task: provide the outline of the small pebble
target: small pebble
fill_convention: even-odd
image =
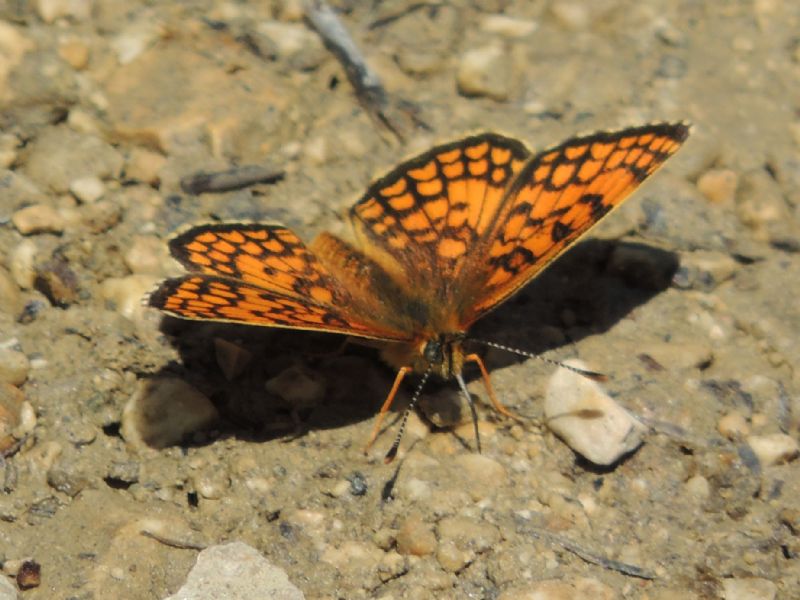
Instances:
[[[336,548],[330,547],[322,553],[320,560],[332,565],[345,577],[362,577],[371,576],[378,567],[383,556],[383,551],[371,544],[359,541],[344,541]]]
[[[681,253],[680,258],[680,267],[673,277],[673,285],[682,289],[695,289],[706,292],[711,291],[720,284],[732,278],[740,268],[736,260],[727,253],[703,250],[698,250],[688,253]]]
[[[91,0],[38,0],[33,3],[36,11],[40,18],[46,23],[52,23],[58,19],[63,18],[67,18],[77,21],[85,21],[91,18],[93,4]]]
[[[167,161],[166,157],[159,153],[137,147],[132,149],[128,158],[125,164],[125,179],[129,180],[142,182],[154,187],[158,186],[161,180],[160,173]]]
[[[464,482],[468,482],[466,490],[476,502],[493,495],[499,491],[508,482],[508,474],[506,468],[495,460],[485,455],[474,453],[467,453],[455,457],[455,463],[460,477]]]
[[[444,570],[452,573],[456,573],[460,571],[471,562],[475,557],[474,553],[468,550],[461,550],[454,542],[451,541],[438,545],[436,553],[436,558],[439,564]]]
[[[176,378],[158,378],[139,381],[136,391],[131,397],[123,410],[121,432],[122,436],[128,444],[137,449],[153,448],[158,449],[181,443],[188,434],[208,427],[218,420],[218,414],[216,408],[206,396],[184,381]]]
[[[235,379],[244,372],[249,365],[252,359],[252,353],[246,349],[239,345],[221,338],[214,338],[215,358],[226,380],[231,381]]]
[[[574,450],[593,463],[600,465],[610,465],[626,454],[633,451],[642,443],[645,427],[614,401],[597,382],[564,368],[559,368],[551,378],[546,393],[544,409],[548,427],[561,438]],[[566,363],[579,368],[586,368],[579,360]]]
[[[5,269],[4,267],[0,266],[0,312],[4,312],[10,315],[17,315],[22,308],[23,304],[23,299],[18,286],[14,280],[10,272]]]
[[[502,14],[493,14],[485,17],[480,24],[481,29],[487,33],[498,34],[508,38],[522,38],[530,35],[537,29],[538,25],[535,21],[513,17]]]
[[[255,549],[241,542],[232,542],[207,548],[200,553],[183,586],[176,593],[164,600],[211,600],[217,598],[235,598],[239,600],[262,600],[266,598],[273,598],[283,600],[304,600],[304,594],[290,582],[285,571],[269,562]]]
[[[266,391],[275,394],[285,401],[289,406],[295,409],[309,408],[318,405],[325,396],[325,385],[318,375],[306,368],[299,366],[291,366],[266,382],[265,387]]]
[[[439,521],[436,528],[439,535],[440,543],[454,542],[459,548],[472,550],[479,553],[483,552],[491,548],[501,540],[501,534],[498,528],[493,524],[483,521],[461,516],[447,517]]]
[[[323,165],[329,160],[328,144],[326,140],[323,136],[318,136],[310,139],[306,142],[303,148],[303,153],[306,161],[313,165]]]
[[[230,488],[231,482],[230,478],[226,470],[217,466],[203,469],[201,472],[193,474],[191,481],[194,489],[200,497],[207,499],[219,499],[225,496]]]
[[[85,69],[88,65],[90,52],[88,47],[82,40],[72,39],[62,42],[59,46],[58,50],[59,56],[73,68],[79,71]]]
[[[146,308],[143,304],[145,297],[154,287],[159,280],[156,276],[138,274],[120,278],[109,278],[103,281],[100,287],[102,297],[113,304],[117,312],[129,319],[136,320],[142,317]]]
[[[800,453],[800,447],[795,439],[791,436],[786,434],[778,433],[779,434],[759,435],[752,435],[747,437],[746,441],[757,457],[762,466],[773,466],[794,460]]]
[[[117,56],[117,59],[120,65],[126,65],[131,63],[157,41],[163,33],[161,24],[153,20],[141,19],[130,22],[110,43]]]
[[[164,254],[166,246],[163,240],[156,236],[152,235],[136,235],[127,248],[123,256],[124,261],[133,274],[151,274],[158,275],[162,274],[162,266],[164,263]]]
[[[28,590],[37,587],[41,584],[41,565],[34,560],[31,559],[23,561],[16,575],[17,586],[22,590]]]
[[[696,475],[687,480],[686,485],[686,490],[689,495],[702,502],[708,499],[710,495],[710,485],[707,479],[700,475]]]
[[[460,57],[456,77],[457,88],[460,94],[470,97],[487,97],[500,101],[507,100],[510,94],[511,84],[511,74],[509,58],[502,46],[494,44],[469,50]]]
[[[589,8],[581,2],[574,0],[557,0],[550,5],[550,11],[556,22],[565,28],[574,31],[585,29],[589,25],[591,18]]]
[[[117,179],[123,164],[123,158],[119,151],[98,134],[87,134],[78,132],[62,124],[57,127],[47,127],[26,147],[27,159],[23,166],[24,172],[29,178],[41,186],[45,186],[58,193],[68,192],[71,183],[77,179],[91,176],[103,180]]]
[[[21,146],[21,142],[17,136],[10,133],[0,133],[0,169],[6,169],[16,162],[18,155],[18,150]]]
[[[384,554],[378,567],[378,573],[381,580],[385,582],[394,579],[408,571],[408,560],[398,552],[391,551]]]
[[[742,439],[750,433],[750,428],[746,418],[739,411],[733,411],[728,413],[719,419],[717,427],[720,434],[732,441],[737,441]]]
[[[54,258],[36,267],[36,277],[34,283],[34,288],[44,294],[53,306],[65,307],[75,303],[79,300],[79,286],[77,276],[65,259],[59,258]]]
[[[30,369],[30,361],[24,353],[8,348],[0,348],[0,382],[8,383],[17,387],[22,385],[27,379]]]
[[[403,555],[407,555],[422,556],[431,554],[437,549],[437,541],[431,525],[424,522],[420,516],[416,514],[410,514],[402,524],[399,529],[396,536],[398,552]]]
[[[731,204],[734,200],[738,183],[738,176],[736,172],[730,169],[718,168],[712,168],[701,175],[697,181],[697,188],[708,201],[717,204]]]
[[[11,217],[12,223],[21,234],[25,235],[41,233],[54,233],[58,234],[62,233],[65,227],[65,220],[57,210],[47,205],[40,204],[36,204],[18,210],[13,213]]]
[[[276,58],[286,61],[291,68],[299,70],[312,70],[321,64],[325,59],[325,52],[319,37],[306,26],[299,23],[288,23],[276,21],[265,21],[258,24],[253,32],[254,41],[262,50],[266,54],[273,54]]]
[[[69,191],[81,202],[85,204],[90,204],[95,202],[101,198],[105,193],[106,189],[104,184],[99,178],[92,176],[86,176],[72,181],[69,186]]]
[[[724,600],[775,600],[777,593],[777,587],[772,581],[765,579],[752,577],[754,578],[730,578],[722,580],[722,589]]]
[[[22,407],[25,402],[25,397],[22,391],[11,385],[6,383],[0,383],[0,455],[17,444],[19,439],[14,434],[20,424]]]
[[[736,203],[737,215],[743,224],[758,232],[771,224],[784,221],[788,218],[787,207],[779,185],[763,168],[743,174],[736,195]]]

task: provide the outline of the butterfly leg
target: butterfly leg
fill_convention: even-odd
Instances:
[[[498,400],[491,383],[489,374],[482,359],[477,354],[473,353],[466,356],[463,360],[476,363],[481,372],[482,378],[489,397],[496,411],[506,416],[519,421],[523,419],[509,410]]]
[[[393,402],[402,381],[407,374],[412,371],[411,367],[406,366],[400,368],[395,378],[394,382],[384,403],[378,415],[370,437],[365,448],[365,453],[368,452],[378,435],[383,421]]]

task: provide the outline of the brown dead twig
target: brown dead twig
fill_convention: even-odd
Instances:
[[[379,124],[396,136],[399,141],[404,141],[403,130],[413,127],[430,128],[419,118],[419,109],[414,103],[401,99],[394,99],[389,96],[376,73],[367,64],[363,55],[332,8],[323,0],[307,0],[304,4],[305,14],[308,24],[319,34],[327,48],[341,63],[358,99],[369,115]]]

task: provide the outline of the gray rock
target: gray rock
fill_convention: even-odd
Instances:
[[[4,575],[0,575],[0,600],[18,600],[20,597],[17,590],[12,582]]]
[[[133,447],[138,449],[153,448],[159,449],[180,443],[187,435],[211,425],[218,417],[217,410],[206,396],[183,380],[175,378],[160,378],[139,382],[137,390],[130,399],[123,411],[121,432],[124,439]]]
[[[186,582],[179,591],[164,600],[216,600],[222,598],[235,598],[239,600],[304,600],[304,594],[289,581],[285,571],[273,565],[253,548],[241,542],[231,543],[209,547],[199,554],[195,565],[189,574]]]
[[[73,181],[80,178],[93,177],[101,180],[118,177],[123,165],[123,157],[114,147],[97,137],[76,132],[66,127],[46,129],[41,136],[31,143],[23,169],[24,173],[34,181],[56,192],[63,193],[68,192]]]

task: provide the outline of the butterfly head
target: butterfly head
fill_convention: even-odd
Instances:
[[[422,372],[429,370],[446,379],[450,379],[461,373],[464,361],[464,353],[462,345],[465,337],[463,333],[440,334],[423,342],[420,347],[420,354],[415,365],[415,370]]]

